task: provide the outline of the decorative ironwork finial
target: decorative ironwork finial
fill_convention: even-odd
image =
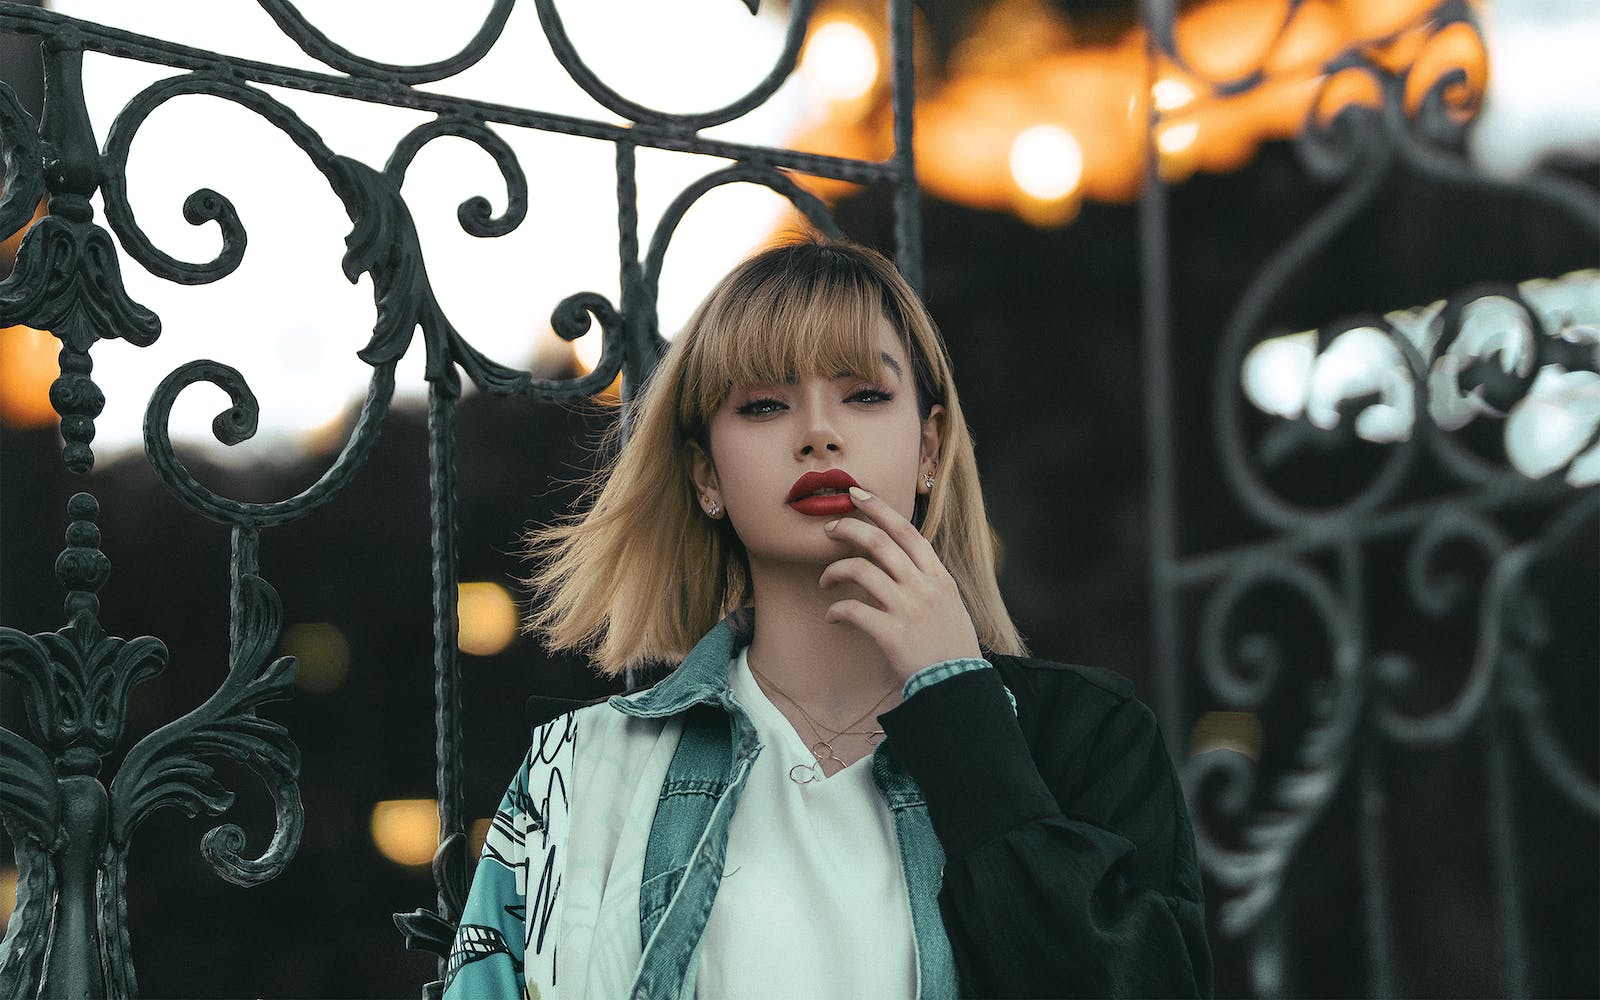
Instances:
[[[83,611],[97,617],[99,612],[98,591],[109,578],[111,566],[108,557],[99,549],[101,534],[95,520],[100,512],[95,496],[85,492],[79,492],[70,498],[66,509],[71,519],[66,532],[67,547],[58,556],[55,567],[58,579],[68,592],[64,602],[64,610],[69,622]]]

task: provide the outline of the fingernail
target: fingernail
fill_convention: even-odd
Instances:
[[[839,521],[837,519],[825,523],[824,528],[829,531],[833,530],[838,525]]]
[[[872,499],[872,494],[856,486],[849,487],[849,493],[854,500],[861,501]]]

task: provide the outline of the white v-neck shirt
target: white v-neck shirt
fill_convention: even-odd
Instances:
[[[918,990],[913,926],[891,813],[871,775],[871,753],[827,778],[818,766],[815,780],[800,785],[788,777],[793,765],[817,763],[804,741],[756,683],[742,648],[730,663],[730,688],[751,718],[764,749],[757,755],[731,822],[725,868],[702,943],[695,993],[698,1000],[725,1000],[835,997],[914,998]]]

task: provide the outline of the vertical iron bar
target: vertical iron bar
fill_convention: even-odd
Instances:
[[[891,0],[889,14],[892,66],[892,90],[895,180],[895,225],[896,257],[899,269],[910,286],[920,294],[924,291],[920,205],[920,191],[917,184],[914,149],[914,107],[915,103],[913,14],[911,0]]]
[[[1503,920],[1503,937],[1505,944],[1505,985],[1507,998],[1524,998],[1530,996],[1526,933],[1521,910],[1521,880],[1517,865],[1518,857],[1515,826],[1512,820],[1514,788],[1510,771],[1509,747],[1505,738],[1505,727],[1501,716],[1505,702],[1503,672],[1497,671],[1490,703],[1485,714],[1484,730],[1488,742],[1487,757],[1489,784],[1489,821],[1496,879],[1496,896],[1497,908]]]
[[[1184,703],[1178,659],[1176,584],[1173,572],[1177,547],[1176,500],[1177,462],[1169,352],[1170,314],[1169,236],[1165,185],[1160,175],[1156,139],[1159,111],[1147,95],[1148,116],[1146,126],[1142,193],[1139,212],[1147,458],[1149,474],[1149,519],[1151,546],[1151,595],[1156,665],[1157,707],[1169,754],[1176,761],[1183,759]],[[1141,0],[1147,40],[1147,88],[1155,87],[1161,57],[1155,39],[1155,25],[1174,16],[1172,0]]]
[[[243,647],[246,625],[242,611],[244,604],[244,577],[259,575],[259,527],[250,521],[235,522],[231,531],[229,651],[229,665],[231,669],[238,651]]]
[[[1248,959],[1247,972],[1251,986],[1258,997],[1271,998],[1291,995],[1286,962],[1287,915],[1281,900],[1271,906],[1248,937]]]
[[[626,443],[631,427],[632,401],[653,368],[654,358],[655,305],[645,285],[639,258],[636,168],[636,147],[632,142],[620,141],[616,143],[616,160],[622,321],[624,325],[624,358],[620,391],[620,413],[622,441]]]
[[[436,722],[436,782],[441,845],[453,834],[464,833],[464,790],[462,786],[460,672],[458,647],[457,589],[458,577],[456,499],[453,447],[454,395],[440,381],[429,382],[429,446],[434,624],[433,662],[435,673]],[[438,913],[453,923],[459,919],[443,884],[437,886]],[[446,971],[446,956],[439,957],[439,974],[442,980]]]
[[[1388,887],[1385,863],[1383,825],[1387,808],[1380,769],[1382,737],[1372,724],[1372,714],[1364,708],[1358,726],[1355,746],[1358,793],[1357,815],[1359,864],[1362,880],[1362,902],[1370,964],[1370,996],[1377,998],[1394,996]],[[1350,648],[1358,659],[1352,669],[1370,672],[1374,666],[1369,655],[1368,628],[1363,580],[1364,564],[1357,539],[1347,538],[1339,546],[1339,571],[1343,579],[1345,600],[1351,624]],[[1368,683],[1361,682],[1361,691],[1368,691]]]
[[[1359,832],[1360,866],[1363,884],[1363,910],[1365,918],[1370,966],[1370,997],[1379,998],[1394,996],[1392,965],[1389,942],[1387,882],[1383,861],[1382,825],[1385,817],[1385,797],[1378,771],[1381,763],[1379,748],[1380,737],[1363,722],[1362,728],[1366,735],[1359,742],[1358,756],[1359,804],[1357,819]]]
[[[627,442],[632,398],[638,386],[629,367],[636,344],[645,338],[633,336],[636,323],[652,330],[658,324],[644,321],[656,319],[654,303],[645,304],[648,295],[639,254],[636,166],[636,148],[631,142],[618,142],[616,152],[619,248],[620,305],[626,340],[624,372],[620,396],[620,412],[622,443]],[[624,672],[624,689],[631,693],[637,689],[636,669],[629,665]]]

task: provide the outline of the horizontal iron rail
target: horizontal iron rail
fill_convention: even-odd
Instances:
[[[472,100],[418,89],[395,81],[374,80],[302,70],[195,49],[169,41],[92,23],[45,10],[0,3],[0,31],[49,37],[89,51],[185,70],[223,72],[241,81],[453,116],[467,115],[487,122],[582,137],[767,164],[808,174],[862,184],[902,181],[900,164],[894,159],[881,161],[859,160],[709,138],[683,127],[645,123],[620,125],[578,117]]]
[[[1246,562],[1260,558],[1299,555],[1350,540],[1369,541],[1419,528],[1446,510],[1484,512],[1526,507],[1582,495],[1585,489],[1576,489],[1559,478],[1531,481],[1519,475],[1510,475],[1478,486],[1472,491],[1357,515],[1335,512],[1325,519],[1308,520],[1293,533],[1263,543],[1241,545],[1193,556],[1177,557],[1169,564],[1155,567],[1163,582],[1179,587],[1194,586],[1224,575]]]

